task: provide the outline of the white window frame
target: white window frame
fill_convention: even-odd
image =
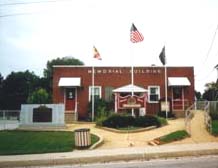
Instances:
[[[99,94],[99,98],[102,98],[102,87],[100,86],[94,86],[94,90],[96,88],[98,88],[100,93]],[[89,86],[89,101],[91,101],[92,97],[91,99],[92,93],[91,95],[92,91],[92,86]]]
[[[158,103],[159,101],[152,101],[150,99],[150,94],[151,88],[156,88],[157,89],[158,99],[159,100],[160,98],[160,86],[156,85],[151,85],[153,86],[148,86],[148,102],[151,103]]]

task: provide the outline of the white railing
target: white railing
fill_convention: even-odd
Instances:
[[[0,110],[0,120],[18,120],[19,122],[20,116],[19,118],[20,114],[20,110]]]
[[[191,135],[191,121],[194,116],[194,112],[193,111],[195,108],[195,104],[193,104],[185,110],[185,128],[188,134]]]
[[[204,114],[204,121],[206,129],[211,133],[212,133],[212,126],[211,123],[212,125],[212,120],[210,115],[210,111],[209,106],[210,108],[210,102],[207,102],[207,103],[204,109],[205,113]]]

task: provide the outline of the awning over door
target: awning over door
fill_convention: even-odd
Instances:
[[[59,87],[76,87],[81,86],[81,78],[79,77],[61,77],[58,84]]]
[[[188,78],[186,77],[168,77],[168,86],[190,86],[191,84]]]
[[[131,85],[126,85],[119,88],[113,90],[113,92],[120,93],[125,93],[132,92],[132,91],[136,93],[143,92],[141,93],[147,92],[147,90],[141,87],[135,85],[129,84]]]

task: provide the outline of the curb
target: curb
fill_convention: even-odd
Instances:
[[[135,133],[147,131],[152,130],[158,128],[155,126],[151,126],[144,128],[142,128],[134,130],[119,130],[111,128],[98,126],[95,126],[95,128],[96,128],[108,131],[115,133]]]
[[[104,143],[104,141],[103,137],[98,134],[94,133],[90,133],[93,134],[99,137],[99,141],[92,145],[89,149],[92,150],[100,146]]]
[[[7,167],[42,166],[52,165],[75,164],[101,163],[116,161],[144,160],[167,158],[194,156],[213,155],[218,154],[218,146],[213,148],[213,144],[209,144],[212,146],[208,147],[208,146],[201,147],[197,145],[184,148],[186,146],[181,146],[182,148],[173,149],[176,146],[165,146],[164,148],[156,147],[144,148],[143,150],[139,150],[142,148],[135,148],[121,149],[109,150],[89,150],[84,152],[78,151],[66,153],[54,154],[35,155],[35,159],[31,158],[32,155],[27,155],[23,160],[18,157],[20,156],[15,156],[10,158],[10,156],[4,156],[0,157],[0,167]],[[9,159],[4,160],[4,157],[9,157]],[[197,148],[200,147],[200,149]],[[118,152],[121,151],[123,152]]]

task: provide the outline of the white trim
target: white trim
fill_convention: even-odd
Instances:
[[[99,98],[102,98],[102,87],[100,86],[94,86],[94,89],[95,88],[99,88],[99,93],[100,91],[99,95]],[[90,103],[91,99],[91,97],[92,93],[91,95],[92,88],[93,86],[89,86],[89,92],[88,99]]]
[[[156,85],[152,85],[148,86],[148,102],[151,103],[157,103],[160,101],[152,101],[150,99],[150,88],[157,88],[157,93],[158,91],[157,95],[158,93],[158,100],[160,99],[160,86]]]

